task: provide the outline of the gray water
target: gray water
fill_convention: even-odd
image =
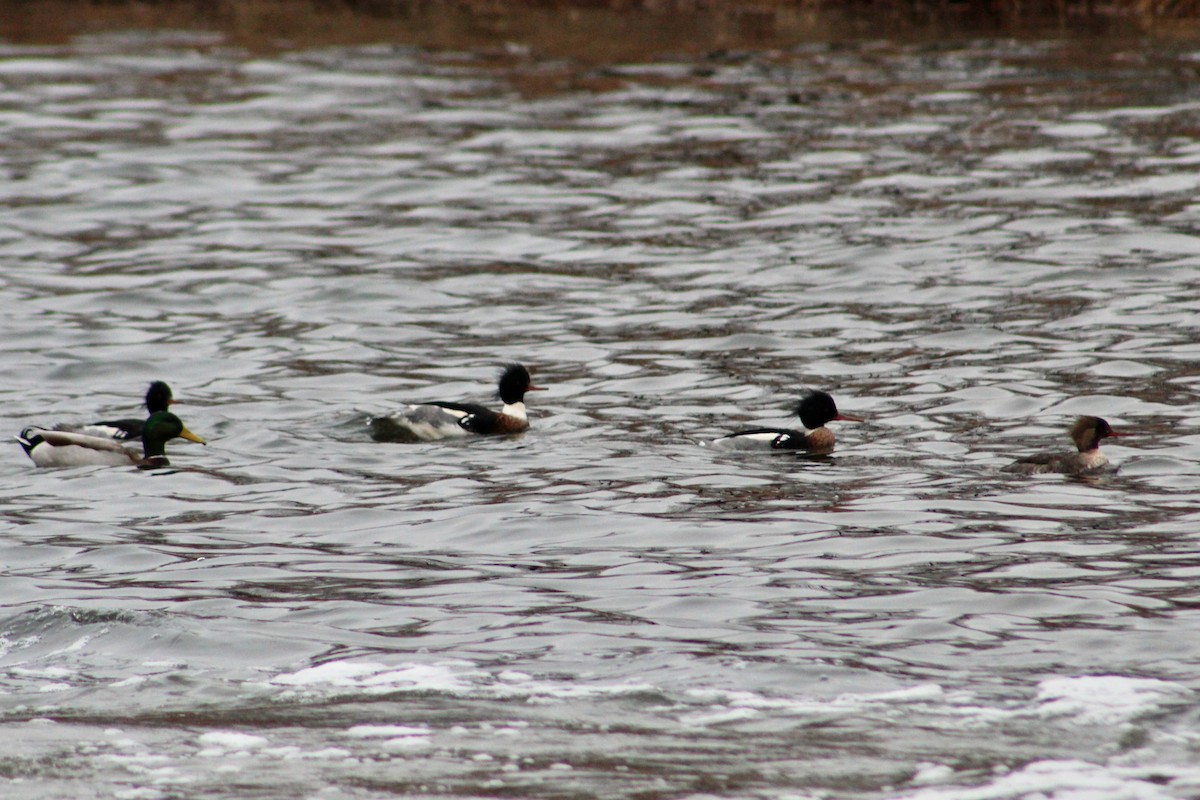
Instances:
[[[170,381],[184,422],[211,444],[171,443],[172,470],[36,469],[13,442],[0,460],[0,777],[5,798],[369,798],[401,796],[703,798],[1188,798],[1200,795],[1200,419],[1195,412],[1200,350],[1200,48],[1156,41],[984,41],[940,45],[869,43],[586,67],[521,54],[437,54],[386,46],[248,55],[212,37],[177,33],[117,35],[0,50],[0,395],[5,429],[135,414],[149,380]],[[372,441],[367,420],[409,401],[489,398],[500,361],[522,360],[549,391],[530,396],[531,431],[515,438],[410,445]],[[865,424],[834,424],[840,444],[832,457],[717,452],[701,443],[739,427],[794,424],[785,411],[805,387],[825,389]],[[1031,451],[1069,447],[1064,428],[1080,413],[1100,414],[1129,436],[1104,445],[1120,471],[1091,480],[1012,476],[998,468]]]

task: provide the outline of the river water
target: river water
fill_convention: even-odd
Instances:
[[[169,380],[185,423],[210,444],[172,443],[173,470],[35,469],[14,442],[0,461],[0,778],[5,798],[374,798],[404,796],[560,798],[1193,798],[1200,793],[1200,417],[1196,412],[1200,327],[1200,47],[1151,41],[984,40],[933,45],[872,42],[586,66],[509,51],[445,54],[383,45],[250,54],[211,36],[176,32],[82,37],[60,46],[7,45],[0,53],[0,359],[3,426],[13,435],[26,425],[134,415],[149,380]],[[530,396],[531,431],[516,438],[416,445],[373,441],[369,417],[413,400],[489,398],[500,361],[524,361],[547,391]],[[834,424],[840,443],[833,457],[715,451],[701,442],[740,427],[790,424],[786,409],[805,387],[825,389],[865,424]],[[1101,414],[1130,436],[1104,445],[1119,472],[1091,480],[1000,473],[1015,456],[1069,445],[1064,430],[1079,413]]]

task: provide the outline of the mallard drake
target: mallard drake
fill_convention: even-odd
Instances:
[[[807,451],[813,453],[829,453],[834,449],[835,437],[832,431],[824,426],[831,421],[863,422],[861,418],[839,413],[832,396],[823,391],[809,391],[800,399],[793,412],[799,416],[806,430],[802,431],[782,428],[760,428],[741,431],[721,437],[713,441],[714,446],[736,449],[763,449]]]
[[[390,415],[373,418],[370,422],[374,438],[383,441],[429,441],[473,435],[501,435],[521,432],[529,428],[524,396],[529,391],[541,391],[545,388],[533,385],[530,374],[524,365],[513,363],[504,366],[498,382],[498,395],[504,405],[498,412],[479,404],[436,401],[431,403],[411,405]]]
[[[1108,467],[1109,461],[1100,448],[1101,439],[1127,435],[1114,430],[1105,419],[1093,416],[1080,416],[1068,431],[1078,450],[1074,453],[1040,453],[1031,455],[1005,466],[1001,471],[1026,474],[1058,473],[1076,475],[1098,471]]]
[[[143,454],[123,446],[114,439],[74,432],[27,426],[16,438],[32,461],[39,467],[66,467],[95,465],[136,466],[142,469],[151,469],[168,466],[169,462],[165,454],[165,443],[177,437],[204,444],[204,440],[188,430],[177,416],[167,411],[154,412],[143,424],[142,433]]]
[[[62,425],[56,426],[56,430],[76,433],[121,441],[135,441],[141,438],[146,420],[134,418],[100,421],[78,426]],[[172,391],[168,384],[162,381],[153,381],[146,391],[144,404],[149,415],[168,410],[169,405],[174,401]]]

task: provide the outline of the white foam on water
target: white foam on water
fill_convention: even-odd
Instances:
[[[132,787],[134,788],[115,789],[112,795],[115,800],[157,800],[165,796],[164,792],[160,790],[147,787]]]
[[[931,787],[893,796],[898,800],[1044,800],[1051,797],[1055,800],[1176,800],[1180,795],[1171,784],[1191,785],[1200,775],[1200,768],[1116,767],[1069,759],[1065,760],[1045,760],[1032,763],[1017,771],[999,776],[982,785],[971,787],[957,786]]]
[[[68,677],[72,674],[70,669],[62,667],[56,667],[55,666],[40,668],[15,667],[10,670],[13,674],[28,677],[36,677],[57,678]]]
[[[867,714],[890,717],[898,713],[921,713],[931,726],[955,730],[976,729],[1014,718],[1015,712],[1009,709],[983,705],[969,692],[948,692],[937,684],[919,684],[911,687],[878,693],[845,693],[829,698],[794,696],[785,697],[764,695],[755,692],[712,689],[692,689],[683,693],[690,703],[679,717],[680,723],[690,726],[703,726],[733,723],[762,716],[794,716],[826,719]]]
[[[335,690],[358,691],[370,694],[404,691],[430,691],[454,693],[465,693],[472,689],[471,678],[480,676],[469,662],[457,661],[432,664],[412,664],[396,667],[370,662],[336,661],[276,676],[268,682],[277,686],[294,687],[298,690],[322,691]]]
[[[212,731],[202,734],[198,738],[198,742],[206,747],[229,751],[251,750],[261,748],[269,744],[269,739],[262,736],[229,731]]]
[[[10,638],[6,636],[0,636],[0,656],[4,656],[14,649],[34,647],[42,638],[36,635],[15,638]]]
[[[1047,718],[1069,717],[1083,724],[1117,724],[1170,707],[1194,701],[1194,693],[1186,687],[1160,680],[1119,676],[1083,676],[1046,679],[1039,684],[1036,713]]]
[[[429,736],[432,730],[423,726],[411,726],[380,724],[355,725],[345,731],[344,735],[356,738],[391,738],[401,736]]]
[[[432,730],[422,726],[412,726],[379,724],[355,725],[342,734],[351,738],[366,740],[380,739],[378,746],[385,750],[408,750],[429,747]]]
[[[508,669],[494,674],[479,669],[472,662],[458,661],[393,666],[372,662],[341,662],[329,663],[276,676],[267,682],[272,688],[287,687],[281,699],[315,695],[359,693],[370,695],[399,692],[430,692],[488,698],[522,699],[530,703],[544,703],[662,691],[658,686],[637,682],[590,685],[541,680],[523,672]]]
[[[953,768],[944,764],[922,763],[917,765],[917,771],[909,782],[915,785],[928,785],[946,783],[956,774]]]
[[[842,694],[830,699],[769,697],[754,692],[707,689],[688,690],[685,694],[694,701],[724,705],[733,708],[751,708],[769,710],[783,710],[798,713],[864,709],[870,706],[945,702],[946,694],[943,688],[935,684],[920,684],[913,687],[874,694]]]

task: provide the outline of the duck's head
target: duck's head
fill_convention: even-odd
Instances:
[[[500,398],[506,405],[510,405],[522,402],[526,391],[540,391],[546,389],[533,385],[528,370],[520,363],[505,364],[499,380],[498,393]]]
[[[1105,438],[1115,438],[1125,435],[1114,430],[1105,419],[1093,416],[1080,416],[1070,428],[1070,435],[1080,452],[1084,452],[1098,448],[1101,440]]]
[[[154,414],[154,413],[167,410],[169,405],[173,402],[173,394],[171,389],[168,384],[162,381],[153,381],[148,388],[145,397],[145,405],[149,413]]]
[[[165,447],[167,442],[175,438],[182,438],[205,445],[205,440],[188,430],[177,416],[167,411],[160,411],[152,414],[144,425],[142,436],[146,467],[165,466],[169,464],[165,455]]]
[[[814,430],[823,426],[830,421],[839,421],[862,422],[861,418],[840,414],[832,397],[828,393],[821,391],[809,391],[801,399],[795,408],[795,412],[800,418],[802,423],[806,429]]]

